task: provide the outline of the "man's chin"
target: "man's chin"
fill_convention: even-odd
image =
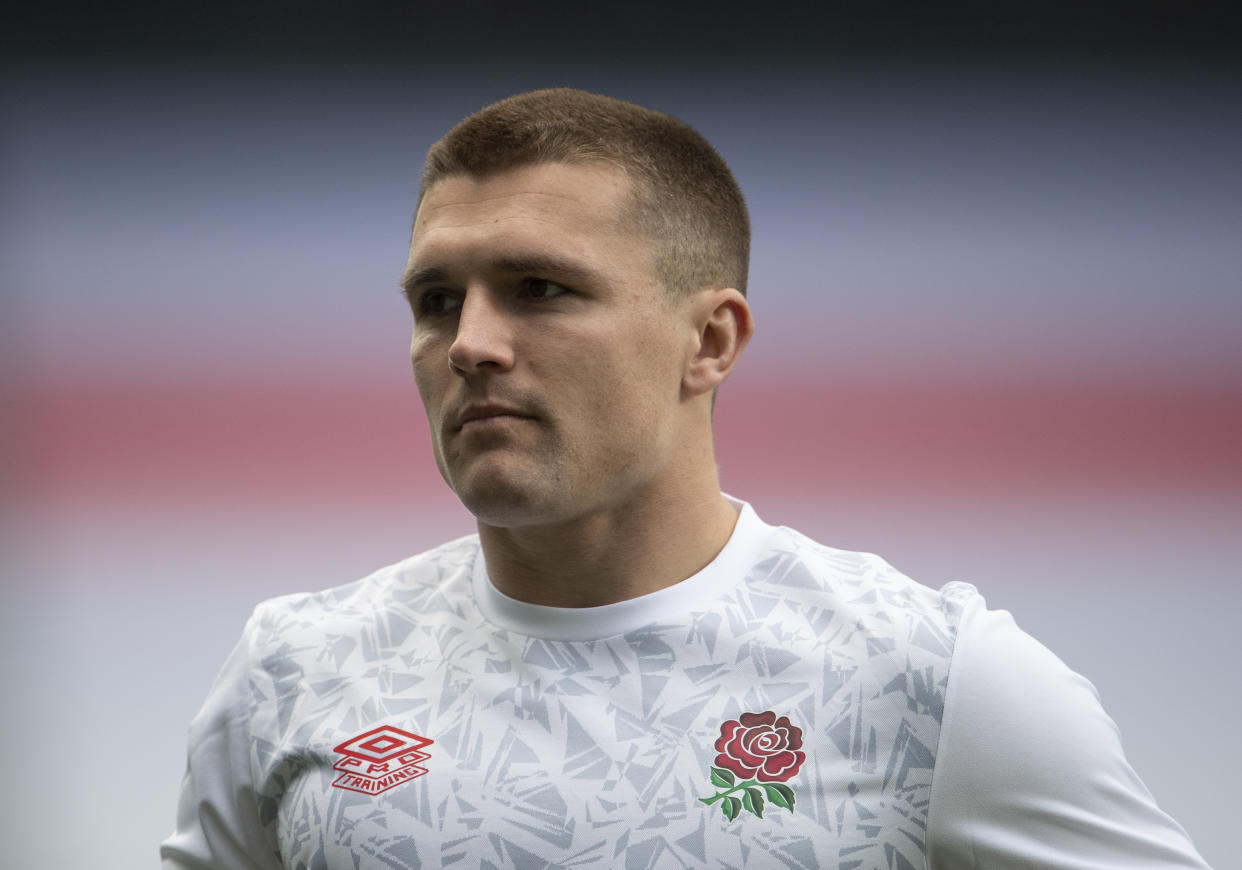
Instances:
[[[548,521],[564,507],[564,500],[553,497],[546,487],[542,487],[531,481],[521,481],[502,475],[489,475],[485,478],[475,478],[465,485],[454,488],[459,499],[469,512],[481,523],[496,527],[517,527],[537,524]]]

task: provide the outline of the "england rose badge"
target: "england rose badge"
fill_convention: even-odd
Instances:
[[[742,713],[738,719],[724,722],[714,748],[719,752],[709,770],[711,783],[722,790],[710,797],[698,799],[709,806],[721,801],[721,810],[729,821],[736,819],[744,809],[762,819],[766,801],[794,812],[795,794],[786,783],[796,775],[805,761],[805,753],[802,749],[802,731],[783,716],[779,717],[771,710],[760,713]]]

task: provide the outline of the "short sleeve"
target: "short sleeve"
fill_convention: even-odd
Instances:
[[[1117,727],[1102,709],[1095,687],[1019,628],[1007,612],[987,610],[981,597],[974,596],[963,613],[946,690],[945,708],[933,780],[928,821],[928,860],[932,870],[1035,868],[1042,870],[1166,870],[1207,867],[1182,828],[1158,806],[1125,757]]]
[[[252,780],[249,727],[251,701],[249,639],[254,618],[222,669],[203,706],[190,726],[187,767],[178,804],[176,832],[161,845],[160,853],[164,870],[267,870],[280,866],[262,828]]]

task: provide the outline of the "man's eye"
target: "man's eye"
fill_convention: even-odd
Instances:
[[[546,279],[531,279],[524,280],[522,288],[522,295],[537,299],[544,299],[556,297],[571,292],[567,287]]]
[[[430,290],[418,296],[417,313],[423,315],[436,315],[443,314],[460,307],[460,301],[453,295],[442,291]]]

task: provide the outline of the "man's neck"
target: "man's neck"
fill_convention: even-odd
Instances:
[[[657,591],[694,575],[713,560],[729,540],[739,514],[714,484],[708,496],[682,493],[680,497],[645,497],[554,525],[511,528],[492,527],[479,522],[479,532],[489,575],[494,585],[507,596],[530,603],[561,607],[590,607],[614,603]]]

